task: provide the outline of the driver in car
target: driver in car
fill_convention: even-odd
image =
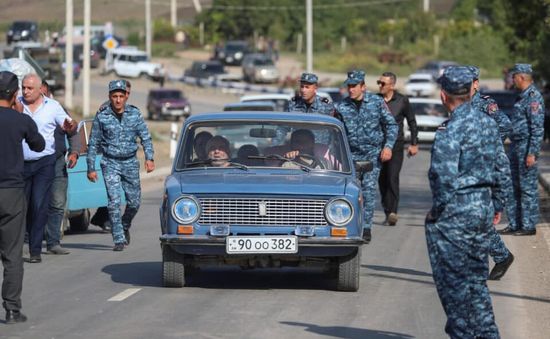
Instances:
[[[315,151],[315,137],[312,131],[304,129],[300,129],[293,132],[291,136],[290,145],[291,151],[285,153],[283,157],[290,159],[299,164],[301,164],[311,168],[320,169],[328,168],[314,155]],[[297,164],[290,162],[284,162],[281,167],[290,168],[298,168]]]
[[[211,162],[209,163],[214,167],[226,167],[230,166],[230,162],[229,162],[231,154],[229,141],[222,136],[214,136],[206,143],[206,147],[208,158]]]

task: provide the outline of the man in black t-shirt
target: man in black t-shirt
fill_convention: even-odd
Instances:
[[[23,171],[24,163],[22,143],[24,139],[32,151],[39,152],[43,151],[45,147],[45,140],[39,132],[35,123],[28,115],[19,113],[13,109],[18,89],[18,80],[16,75],[3,70],[0,74],[0,153],[2,157],[0,164],[0,248],[1,258],[4,268],[4,277],[2,287],[3,306],[6,311],[6,323],[10,324],[27,321],[26,316],[20,312],[21,306],[21,296],[23,277],[23,264],[22,251],[25,231],[26,211],[27,206],[24,187]]]

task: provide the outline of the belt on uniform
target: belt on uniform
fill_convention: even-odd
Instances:
[[[135,153],[129,156],[114,156],[107,154],[104,153],[103,155],[106,159],[107,158],[115,160],[128,160],[133,158],[137,155]]]

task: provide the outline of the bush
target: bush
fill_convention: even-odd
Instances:
[[[158,19],[154,21],[153,26],[153,39],[156,41],[163,41],[167,42],[168,41],[173,42],[174,40],[174,36],[175,34],[174,29],[168,21],[164,19]]]
[[[157,42],[152,44],[152,53],[153,57],[174,57],[174,55],[177,49],[176,44],[175,44],[171,42]]]

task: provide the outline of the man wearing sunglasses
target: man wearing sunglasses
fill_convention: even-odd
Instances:
[[[399,127],[397,138],[392,151],[392,157],[389,161],[382,163],[382,166],[379,178],[379,186],[381,197],[381,203],[385,213],[386,219],[383,225],[395,226],[398,220],[397,214],[399,198],[399,176],[402,166],[404,155],[404,137],[403,122],[406,118],[411,134],[410,145],[407,150],[408,157],[416,155],[418,151],[417,141],[417,126],[414,112],[410,108],[408,97],[402,95],[395,90],[396,81],[397,79],[395,74],[391,72],[384,72],[377,82],[379,89],[378,95],[383,98]]]
[[[372,172],[365,173],[361,183],[364,207],[363,216],[363,238],[366,243],[370,242],[372,237],[371,232],[372,221],[375,207],[374,201],[376,194],[376,186],[382,162],[388,162],[392,157],[392,151],[398,134],[398,126],[387,105],[384,100],[375,94],[366,93],[365,72],[360,70],[349,71],[344,83],[347,87],[349,94],[338,106],[336,110],[336,116],[344,122],[352,155],[354,161],[370,161],[374,164]]]

